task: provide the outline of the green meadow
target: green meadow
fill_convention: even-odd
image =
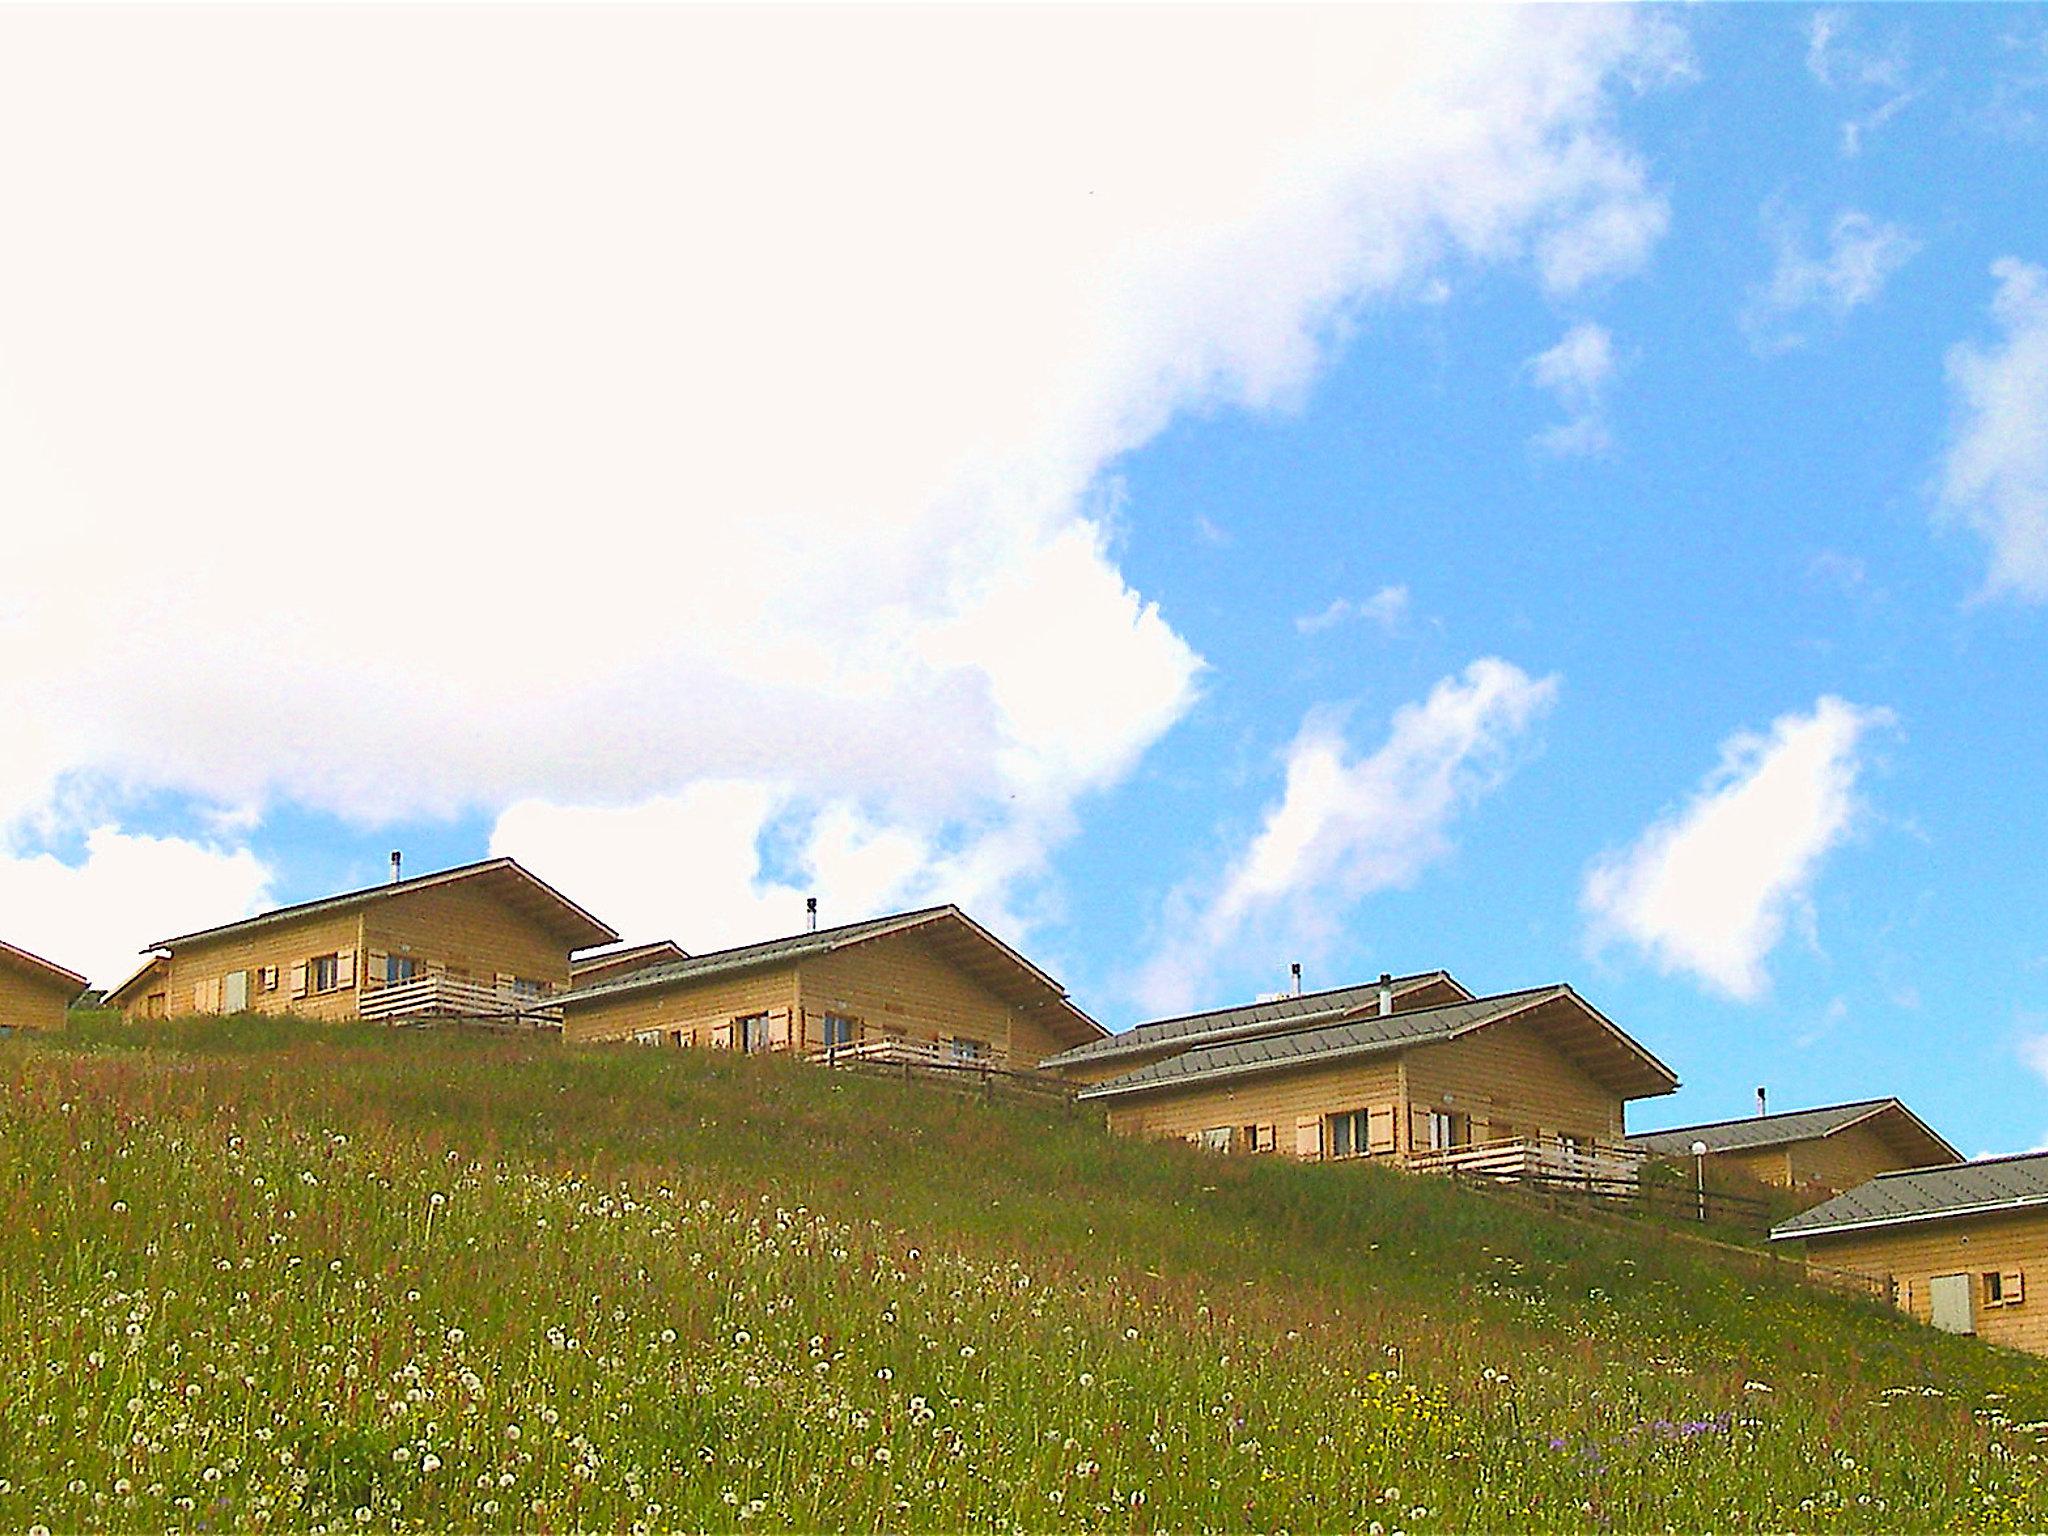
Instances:
[[[1111,1140],[1088,1112],[716,1053],[567,1048],[547,1040],[233,1020],[139,1028],[88,1022],[61,1039],[0,1041],[0,1529],[328,1530],[1523,1530],[2043,1529],[2048,1364],[1918,1329],[1877,1303],[1806,1286],[1768,1261],[1685,1242],[1669,1226],[1609,1227],[1541,1212],[1514,1198],[1361,1166],[1316,1167]]]

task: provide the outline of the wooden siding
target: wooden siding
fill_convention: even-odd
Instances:
[[[365,956],[409,955],[424,962],[432,975],[444,972],[488,986],[510,983],[512,978],[541,983],[554,992],[566,989],[570,976],[570,956],[565,940],[477,886],[457,883],[425,889],[372,904],[362,910],[362,943]],[[367,987],[382,986],[384,977],[376,974],[366,976]]]
[[[352,984],[321,993],[293,996],[292,969],[327,953],[359,952],[354,974],[360,977],[361,911],[354,911],[276,923],[216,941],[195,940],[171,955],[166,963],[166,1011],[169,1016],[224,1012],[224,1000],[217,995],[229,975],[240,970],[249,976],[248,1012],[268,1014],[293,1014],[321,1020],[341,1020],[356,1017],[357,987]],[[260,987],[258,973],[267,966],[278,970],[278,986],[269,992]],[[144,1017],[143,999],[138,997],[127,1011],[129,1018]]]
[[[1788,1147],[1789,1183],[1796,1188],[1811,1189],[1812,1193],[1832,1195],[1857,1187],[1881,1173],[1916,1165],[1871,1125],[1859,1123],[1827,1137],[1796,1143]]]
[[[0,960],[0,1027],[11,1029],[61,1030],[65,1026],[67,1006],[80,991],[69,983],[54,984],[51,978],[31,973]]]
[[[1793,1182],[1790,1147],[1776,1146],[1749,1150],[1710,1154],[1707,1161],[1726,1165],[1740,1171],[1762,1183],[1779,1188],[1789,1188]],[[1692,1158],[1688,1156],[1678,1160],[1690,1164]]]
[[[1544,1039],[1534,1016],[1511,1018],[1455,1040],[1419,1046],[1405,1053],[1409,1101],[1415,1109],[1443,1108],[1470,1116],[1472,1141],[1567,1134],[1597,1143],[1618,1144],[1623,1138],[1623,1101],[1613,1090],[1600,1085]]]
[[[1931,1323],[1930,1279],[1940,1275],[1968,1274],[1977,1338],[2039,1354],[2048,1354],[2048,1211],[2038,1210],[2008,1215],[1956,1218],[1806,1240],[1807,1257],[1813,1265],[1862,1273],[1895,1285],[1895,1300],[1918,1321]],[[2016,1305],[1988,1306],[1984,1274],[2015,1272],[2023,1276],[2022,1300]]]
[[[1216,1128],[1274,1127],[1273,1149],[1287,1155],[1317,1155],[1297,1138],[1325,1116],[1353,1111],[1398,1107],[1406,1100],[1401,1058],[1392,1055],[1259,1075],[1178,1090],[1134,1095],[1107,1101],[1108,1127],[1116,1133],[1150,1137],[1187,1138]],[[1397,1136],[1409,1117],[1396,1111]],[[1394,1150],[1404,1150],[1408,1142],[1402,1137]]]
[[[826,1012],[851,1016],[862,1026],[855,1038],[872,1038],[878,1034],[899,1034],[908,1039],[941,1042],[962,1036],[983,1042],[990,1051],[1007,1057],[1012,1067],[1028,1067],[1060,1048],[1045,1030],[966,973],[945,962],[915,933],[893,935],[802,961],[801,1000],[806,1045],[822,1044],[821,1021]]]
[[[797,1007],[797,978],[794,966],[784,965],[745,972],[714,975],[681,984],[623,993],[582,1003],[564,1003],[564,1039],[575,1043],[631,1039],[645,1031],[660,1031],[665,1044],[713,1046],[713,1033],[738,1017],[761,1013],[793,1016]],[[673,1037],[679,1031],[685,1038],[678,1043]]]

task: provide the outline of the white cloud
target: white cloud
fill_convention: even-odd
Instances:
[[[1425,701],[1396,710],[1386,742],[1369,754],[1355,757],[1338,713],[1312,712],[1287,752],[1284,790],[1258,830],[1212,888],[1190,884],[1170,901],[1165,938],[1136,984],[1140,1001],[1155,1012],[1182,1009],[1197,999],[1224,955],[1242,948],[1248,930],[1298,952],[1325,944],[1348,908],[1374,891],[1406,886],[1450,851],[1450,824],[1502,782],[1527,729],[1555,701],[1557,678],[1534,679],[1505,660],[1484,658],[1437,684]]]
[[[1200,659],[1121,573],[1093,493],[1109,465],[1186,409],[1275,408],[1299,399],[1359,304],[1421,294],[1443,267],[1505,263],[1556,293],[1639,266],[1667,215],[1612,122],[1614,92],[1670,66],[1672,32],[1654,19],[1611,13],[896,11],[646,10],[7,13],[0,17],[0,138],[43,148],[0,165],[15,236],[0,245],[0,497],[16,533],[0,575],[0,718],[19,723],[0,755],[0,828],[46,814],[66,784],[100,803],[168,794],[236,808],[295,804],[365,823],[522,807],[663,808],[699,783],[755,785],[797,816],[857,815],[997,883],[1041,867],[1080,798],[1117,781],[1194,699]],[[599,911],[638,888],[630,851],[576,888]],[[77,581],[103,596],[107,622],[78,622]],[[1155,68],[1168,25],[1177,67]]]
[[[1888,710],[1861,708],[1830,696],[1819,699],[1811,713],[1782,715],[1765,735],[1743,731],[1722,744],[1720,763],[1685,805],[1657,821],[1626,848],[1598,859],[1587,875],[1582,897],[1596,945],[1620,939],[1636,947],[1666,972],[1685,971],[1730,997],[1755,1001],[1769,988],[1765,964],[1794,916],[1811,914],[1809,895],[1826,855],[1852,833],[1861,808],[1854,794],[1867,733],[1893,722]]]
[[[1995,344],[1961,343],[1950,349],[1945,360],[1954,413],[1940,486],[1943,514],[1970,527],[1988,543],[1991,557],[1986,592],[2034,602],[2048,600],[2048,270],[2007,257],[1991,268],[1999,284],[1991,311],[2002,335]]]
[[[1340,596],[1319,612],[1295,616],[1296,631],[1305,634],[1321,633],[1353,620],[1368,622],[1390,633],[1398,631],[1406,622],[1411,606],[1411,594],[1405,584],[1384,586],[1368,598],[1356,602]]]
[[[0,853],[0,937],[67,967],[84,972],[97,987],[113,986],[140,965],[141,947],[164,937],[240,918],[261,909],[269,900],[270,871],[247,850],[227,850],[177,838],[134,835],[103,825],[87,834],[82,861],[70,865],[50,854]]]
[[[1606,328],[1590,321],[1574,325],[1556,345],[1526,361],[1525,368],[1535,385],[1551,392],[1570,417],[1536,436],[1535,443],[1540,449],[1558,456],[1597,455],[1612,447],[1612,435],[1605,416],[1604,391],[1617,366],[1611,334]]]
[[[2024,1065],[2048,1083],[2048,1032],[2024,1038],[2017,1047],[2018,1053]]]
[[[1825,250],[1813,253],[1797,220],[1768,204],[1763,218],[1776,252],[1774,269],[1769,280],[1751,291],[1743,323],[1760,352],[1793,350],[1807,343],[1806,317],[1816,314],[1839,326],[1853,310],[1876,300],[1891,277],[1921,250],[1920,242],[1899,225],[1878,222],[1858,210],[1843,210],[1831,224]]]
[[[1860,155],[1868,137],[1924,94],[1921,88],[1911,86],[1909,53],[1903,33],[1896,33],[1882,49],[1867,47],[1856,38],[1849,18],[1839,10],[1818,11],[1808,23],[1806,61],[1808,70],[1823,87],[1854,99],[1876,101],[1874,106],[1843,121],[1840,128],[1840,148],[1845,157]]]

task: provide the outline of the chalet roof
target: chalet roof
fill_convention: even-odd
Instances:
[[[1080,1089],[1077,1099],[1097,1099],[1225,1080],[1383,1054],[1447,1041],[1525,1014],[1535,1016],[1557,1032],[1560,1049],[1579,1060],[1589,1075],[1628,1098],[1671,1092],[1679,1081],[1671,1070],[1564,984],[1558,984],[1398,1013],[1371,1016],[1200,1047],[1149,1064],[1117,1078]]]
[[[2048,1207],[2048,1151],[1928,1168],[1888,1172],[1776,1225],[1769,1234],[1774,1241],[1897,1226],[1936,1220]]]
[[[564,938],[570,950],[618,941],[618,933],[511,858],[496,858],[284,907],[235,922],[158,941],[144,948],[173,950],[200,940],[217,940],[308,917],[336,914],[424,890],[474,881]]]
[[[1060,1041],[1100,1038],[1104,1028],[1071,1002],[1063,986],[951,904],[880,917],[683,958],[569,990],[549,1000],[549,1006],[572,1009],[597,999],[690,984],[709,976],[796,962],[882,939],[914,933],[1015,1008],[1045,1011],[1044,1025]]]
[[[1901,1146],[1918,1166],[1962,1162],[1961,1154],[1895,1097],[1877,1099],[1667,1129],[1630,1136],[1625,1145],[1660,1156],[1690,1156],[1693,1142],[1704,1142],[1711,1153],[1757,1150],[1833,1136],[1852,1127],[1867,1124]]]
[[[1336,1021],[1361,1012],[1377,1012],[1381,982],[1374,982],[1217,1009],[1143,1023],[1121,1033],[1085,1043],[1046,1059],[1040,1066],[1054,1068],[1116,1060],[1166,1047],[1189,1047]],[[1396,999],[1432,984],[1448,984],[1466,997],[1471,995],[1444,970],[1398,976],[1388,983]]]
[[[572,957],[571,966],[572,986],[579,977],[620,974],[645,968],[650,965],[689,958],[688,953],[672,940],[659,940],[635,945],[606,948]]]
[[[87,977],[0,940],[0,964],[24,974],[55,989],[66,989],[73,998],[83,992],[87,985]]]
[[[149,978],[167,965],[168,957],[161,953],[151,953],[135,971],[104,995],[101,1006],[112,1008],[122,1007],[125,998]]]

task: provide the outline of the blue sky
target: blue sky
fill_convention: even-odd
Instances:
[[[1482,991],[1566,979],[1675,1066],[1687,1086],[1640,1123],[1743,1114],[1758,1083],[1780,1107],[1897,1092],[1970,1154],[2048,1141],[2048,714],[2040,707],[2048,551],[2048,9],[1499,13],[767,15],[447,15],[409,28],[414,63],[391,62],[391,17],[5,17],[6,129],[64,144],[50,165],[0,167],[34,233],[0,260],[0,489],[33,531],[0,582],[1,705],[19,725],[0,752],[0,933],[102,979],[159,933],[378,878],[393,846],[417,869],[510,851],[628,932],[704,948],[793,929],[812,890],[831,919],[954,898],[1018,940],[1110,1025],[1279,988],[1297,958],[1314,986],[1440,965]],[[434,71],[487,45],[450,117]],[[389,105],[379,127],[343,130],[363,78]],[[101,67],[110,32],[166,65]]]

